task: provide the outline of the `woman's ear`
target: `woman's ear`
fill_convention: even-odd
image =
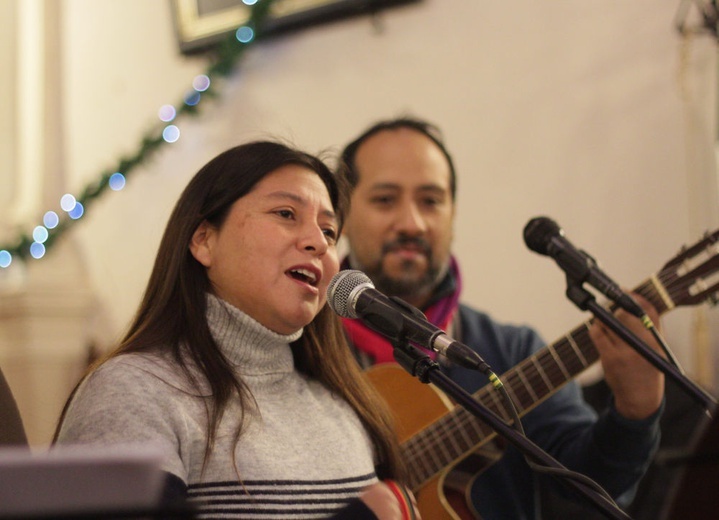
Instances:
[[[211,266],[212,260],[212,237],[215,231],[215,229],[205,220],[200,224],[192,235],[189,247],[190,250],[195,259],[204,266],[208,268]]]

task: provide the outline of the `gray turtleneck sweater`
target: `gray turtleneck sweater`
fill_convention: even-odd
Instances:
[[[209,388],[193,389],[170,357],[162,353],[138,353],[121,355],[104,363],[82,383],[68,410],[59,435],[60,443],[126,444],[143,443],[159,446],[165,455],[162,468],[186,483],[189,498],[199,507],[200,517],[256,519],[294,518],[325,518],[337,513],[366,486],[377,481],[371,442],[358,417],[347,403],[320,384],[295,371],[290,343],[300,337],[302,330],[287,336],[274,333],[237,309],[209,295],[207,319],[213,336],[256,400],[260,413],[246,414],[245,426],[238,443],[234,442],[240,411],[238,402],[231,402],[221,421],[214,446],[203,470],[207,423],[204,400],[208,398]]]

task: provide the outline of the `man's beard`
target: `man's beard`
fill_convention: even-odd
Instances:
[[[411,301],[416,296],[430,294],[446,271],[442,266],[436,263],[430,246],[423,238],[409,237],[399,237],[398,239],[383,246],[382,255],[379,261],[370,266],[358,265],[356,258],[351,257],[352,263],[367,274],[374,284],[377,290],[389,296],[394,296]],[[393,250],[406,245],[412,245],[418,248],[425,256],[427,260],[427,270],[418,278],[412,271],[417,265],[409,259],[404,262],[402,268],[407,275],[391,276],[384,271],[382,260],[387,253]]]

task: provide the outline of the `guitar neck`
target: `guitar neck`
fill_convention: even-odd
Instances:
[[[574,329],[563,337],[524,360],[502,375],[501,379],[521,417],[557,391],[599,359],[599,355],[589,336],[589,320]],[[456,407],[443,417],[415,435],[404,443],[402,448],[409,467],[411,488],[415,489],[444,469],[473,451],[496,435],[495,431],[462,407]],[[661,281],[654,275],[634,290],[652,303],[661,315],[674,306]],[[508,422],[512,420],[499,395],[492,385],[488,384],[473,395],[475,399]]]

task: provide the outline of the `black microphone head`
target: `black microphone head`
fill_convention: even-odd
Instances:
[[[526,245],[531,250],[540,254],[547,255],[549,246],[552,239],[558,236],[563,236],[564,233],[557,223],[548,217],[535,217],[528,222],[524,229],[523,234]]]
[[[328,286],[327,293],[327,300],[329,305],[339,316],[347,318],[357,318],[358,316],[354,308],[353,301],[357,289],[369,287],[375,288],[369,277],[363,271],[347,269],[340,271],[333,277]]]

